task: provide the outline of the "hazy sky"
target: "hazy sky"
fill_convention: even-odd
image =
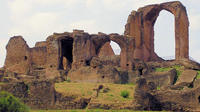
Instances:
[[[124,25],[126,24],[127,18],[131,11],[139,8],[149,4],[165,2],[170,0],[0,0],[0,11],[1,15],[0,20],[0,66],[3,66],[6,54],[5,47],[10,37],[17,35],[22,35],[27,42],[30,47],[34,46],[35,42],[40,41],[44,41],[47,37],[55,32],[69,32],[75,29],[82,29],[89,33],[94,33],[103,32],[108,34],[111,33],[116,33],[123,34],[124,30]],[[174,36],[174,18],[172,14],[166,11],[162,11],[155,25],[155,49],[159,56],[163,57],[168,56],[174,56],[175,49],[174,47],[175,43]],[[200,43],[200,5],[200,0],[180,0],[186,6],[190,22],[190,56],[194,58],[195,60],[200,61],[200,45],[197,44]]]

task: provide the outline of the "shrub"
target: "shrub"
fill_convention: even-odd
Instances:
[[[67,77],[66,82],[70,83],[72,81],[70,80],[72,79],[68,78]]]
[[[0,112],[29,112],[29,108],[25,105],[18,100],[20,99],[18,99],[11,94],[7,92],[1,91],[0,94]]]
[[[120,95],[124,98],[128,98],[129,96],[129,92],[126,90],[123,91],[122,90]]]
[[[197,70],[198,74],[196,78],[196,79],[200,79],[200,71],[198,71]]]
[[[157,90],[160,90],[162,88],[159,86],[157,86]]]

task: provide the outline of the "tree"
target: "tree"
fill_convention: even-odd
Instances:
[[[0,94],[0,112],[29,112],[29,109],[25,104],[21,103],[19,99],[15,97],[11,94],[7,92],[3,91],[1,91]]]

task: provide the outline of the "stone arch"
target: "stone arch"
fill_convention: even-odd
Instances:
[[[129,66],[128,61],[128,51],[127,53],[128,49],[128,44],[126,40],[127,39],[122,36],[117,34],[111,34],[110,36],[110,40],[111,40],[117,43],[121,49],[120,58],[120,66],[125,69],[129,68],[127,67],[127,63]]]
[[[104,43],[101,47],[97,53],[97,56],[101,57],[108,56],[114,56],[115,55],[113,50],[110,44],[110,40],[109,42]]]
[[[125,37],[120,36],[116,34],[117,35],[114,34],[110,34],[112,35],[107,36],[107,38],[105,38],[98,42],[99,43],[94,45],[96,45],[96,55],[98,56],[99,53],[102,47],[106,44],[111,42],[112,41],[118,44],[121,49],[121,50],[126,47],[126,43],[125,45],[126,42],[124,38]]]
[[[175,58],[176,60],[187,59],[189,58],[189,47],[188,36],[189,36],[188,32],[189,22],[187,17],[187,13],[185,7],[179,2],[167,2],[169,3],[165,3],[158,5],[146,6],[147,9],[143,11],[143,15],[144,33],[144,40],[145,47],[149,50],[150,50],[149,54],[151,55],[150,60],[154,60],[157,58],[158,60],[158,57],[156,53],[154,51],[154,25],[160,12],[163,10],[164,10],[168,11],[174,15],[175,21]]]
[[[116,42],[112,41],[111,40],[110,45],[114,53],[114,55],[118,55],[119,56],[121,52],[121,48],[120,47]]]
[[[154,51],[154,27],[153,27],[156,20],[159,15],[160,10],[166,10],[170,12],[174,15],[175,21],[175,54],[176,60],[189,59],[189,36],[188,31],[189,23],[186,10],[184,6],[178,1],[174,1],[176,2],[170,2],[146,6],[141,8],[136,11],[132,11],[128,18],[127,23],[125,27],[125,33],[124,31],[125,36],[129,36],[134,38],[135,40],[135,47],[133,55],[133,59],[138,59],[146,61],[158,61],[162,60]]]

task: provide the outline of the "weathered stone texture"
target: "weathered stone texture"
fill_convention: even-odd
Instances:
[[[46,47],[35,47],[37,48],[32,48],[30,49],[31,59],[32,63],[31,64],[36,66],[39,67],[45,68],[47,56],[47,52]]]
[[[185,85],[190,86],[188,85],[193,84],[194,81],[197,76],[198,72],[197,74],[197,71],[193,70],[184,70],[183,72],[178,79],[175,85]]]
[[[100,50],[100,51],[98,55],[99,56],[114,56],[115,55],[113,50],[110,44],[110,42],[108,42],[104,44]]]
[[[8,70],[19,73],[24,73],[28,72],[29,68],[30,56],[29,46],[27,45],[25,40],[20,36],[14,36],[16,37],[12,37],[9,41],[6,47],[7,51],[7,54],[5,62],[5,68]]]
[[[70,70],[75,70],[79,68],[91,65],[91,62],[94,57],[100,57],[102,66],[110,65],[114,65],[119,67],[125,70],[138,71],[138,75],[141,70],[143,74],[147,74],[147,67],[140,68],[138,65],[137,59],[143,62],[152,61],[163,61],[154,51],[154,25],[159,14],[161,10],[166,10],[174,14],[175,20],[176,60],[181,60],[182,63],[186,63],[188,59],[188,28],[189,24],[185,7],[179,2],[166,2],[168,3],[157,4],[146,6],[137,10],[138,11],[132,11],[128,18],[127,23],[125,27],[125,34],[121,35],[114,33],[108,35],[100,32],[97,34],[89,34],[81,30],[73,30],[73,32],[55,33],[47,38],[46,41],[38,42],[36,43],[35,47],[31,48],[27,45],[24,39],[20,36],[16,36],[11,38],[7,46],[7,54],[5,64],[5,69],[20,74],[25,74],[37,75],[41,73],[45,73],[46,78],[53,79],[67,74]],[[118,62],[114,61],[114,63],[111,57],[110,59],[106,61],[102,58],[114,56],[114,52],[109,44],[112,41],[116,42],[121,48],[120,58]],[[197,66],[192,67],[193,68]]]
[[[157,87],[164,87],[173,85],[175,83],[175,79],[177,76],[177,71],[174,69],[171,70],[166,72],[156,72],[154,73],[153,71],[152,75],[149,75],[145,77],[148,82],[154,82]]]
[[[170,89],[156,90],[156,87],[153,87],[154,84],[148,83],[147,84],[146,79],[142,78],[140,78],[137,82],[135,89],[134,100],[134,101],[136,105],[136,110],[150,110],[159,111],[163,110],[168,111],[199,111],[199,106],[200,106],[199,102],[200,94],[200,87],[188,89],[189,88],[182,90],[172,90]]]
[[[127,23],[125,29],[125,35],[129,35],[134,37],[135,38],[135,42],[136,48],[134,52],[134,58],[136,58],[147,61],[152,60],[161,60],[157,55],[154,50],[154,25],[158,16],[159,16],[160,11],[165,10],[169,11],[170,12],[174,15],[175,19],[175,38],[176,52],[175,57],[176,55],[176,60],[188,59],[189,57],[189,52],[188,31],[189,23],[186,10],[184,6],[180,2],[176,1],[177,2],[170,2],[159,4],[151,5],[140,8],[138,11],[134,11],[129,15]]]
[[[46,41],[40,41],[42,42],[37,42],[35,45],[35,47],[46,47],[47,45]]]

